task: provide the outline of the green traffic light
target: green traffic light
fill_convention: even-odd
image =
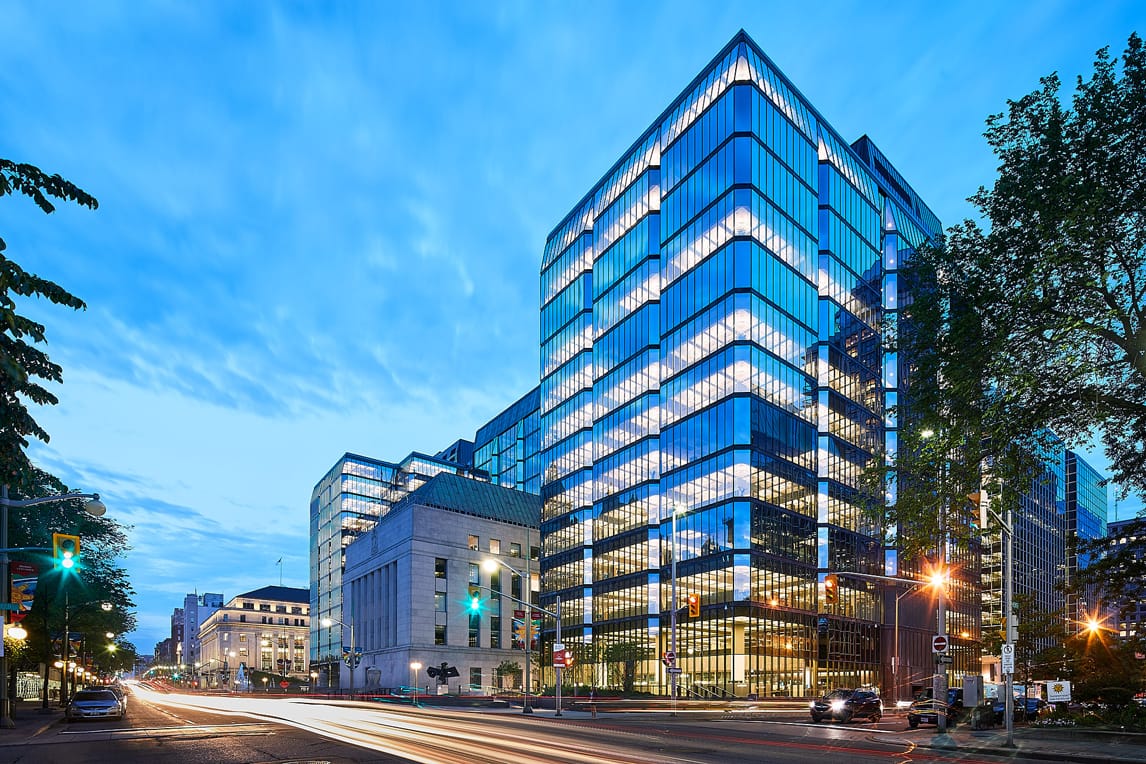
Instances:
[[[481,601],[480,597],[476,595],[472,595],[469,603],[468,610],[473,614],[479,614],[481,610]]]

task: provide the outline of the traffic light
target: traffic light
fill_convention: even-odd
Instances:
[[[824,585],[825,603],[830,605],[838,603],[838,576],[835,574],[829,574],[825,576]]]
[[[480,595],[478,591],[470,589],[467,605],[467,612],[472,616],[481,614],[481,607],[482,603]]]
[[[69,570],[74,568],[78,559],[80,548],[80,537],[76,535],[59,533],[53,533],[53,558],[55,566],[60,569]]]
[[[693,593],[687,595],[687,599],[688,617],[699,617],[700,613],[700,602],[699,595]]]

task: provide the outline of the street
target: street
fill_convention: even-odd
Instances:
[[[965,750],[944,751],[928,748],[934,729],[907,730],[903,717],[889,716],[875,724],[812,724],[805,716],[791,711],[731,713],[622,713],[593,715],[567,710],[560,719],[541,709],[530,718],[515,710],[461,710],[273,696],[162,693],[136,686],[130,698],[127,719],[120,721],[44,722],[41,729],[23,743],[9,742],[0,734],[0,763],[49,764],[64,761],[80,764],[128,764],[157,761],[242,763],[261,762],[438,762],[444,764],[503,764],[507,762],[566,764],[609,762],[640,764],[731,764],[735,762],[808,762],[830,757],[851,762],[959,761],[968,763],[998,761],[997,757]],[[1007,759],[1025,761],[1021,753]]]

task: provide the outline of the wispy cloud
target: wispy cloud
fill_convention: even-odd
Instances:
[[[1139,16],[1134,2],[1106,2],[1102,13],[1055,3],[965,4],[956,9],[908,4],[879,15],[856,3],[834,5],[813,22],[804,7],[734,1],[698,12],[696,3],[672,0],[577,4],[220,4],[14,1],[0,4],[0,87],[12,118],[0,120],[0,153],[61,173],[101,199],[98,212],[63,206],[50,218],[11,198],[0,201],[0,229],[16,260],[87,299],[90,310],[73,314],[43,305],[21,305],[48,327],[49,353],[66,368],[60,406],[37,414],[54,438],[33,450],[36,459],[74,485],[106,494],[110,510],[134,525],[128,563],[140,593],[139,646],[147,649],[167,631],[169,613],[190,590],[240,592],[278,579],[273,560],[284,555],[284,583],[307,585],[307,511],[311,487],[345,450],[398,459],[410,450],[432,451],[473,430],[538,382],[538,266],[546,234],[740,26],[746,29],[849,139],[869,132],[945,221],[966,215],[965,197],[994,172],[979,135],[985,115],[1034,87],[1040,73],[1085,71],[1097,46],[1122,43]],[[168,567],[154,564],[168,542],[190,551]]]

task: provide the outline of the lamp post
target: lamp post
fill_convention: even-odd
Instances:
[[[9,498],[9,486],[3,483],[0,487],[0,588],[3,604],[10,605],[11,589],[9,578],[9,509],[31,507],[61,501],[76,499],[88,499],[84,510],[93,516],[99,517],[106,513],[106,507],[100,499],[98,494],[89,494],[73,492],[53,496],[19,500]],[[0,727],[11,729],[14,725],[11,716],[8,681],[7,657],[4,653],[2,635],[8,621],[8,610],[4,609],[2,622],[0,622]]]
[[[328,628],[337,623],[349,630],[350,636],[349,660],[348,665],[350,672],[349,695],[353,700],[354,690],[354,675],[357,659],[355,637],[355,631],[352,617],[349,624],[340,620],[327,617],[320,622],[324,628]]]
[[[677,623],[678,605],[677,582],[677,516],[680,509],[674,504],[671,509],[671,537],[670,541],[671,557],[671,627],[670,636],[671,642],[670,649],[675,659],[677,652]],[[677,672],[674,670],[670,672],[670,693],[672,705],[672,715],[676,715],[676,708],[678,691]],[[675,664],[670,669],[676,668]]]
[[[417,706],[417,693],[418,689],[417,682],[417,672],[423,668],[423,664],[419,662],[415,661],[410,663],[413,699],[412,701],[412,705]]]
[[[1009,647],[1008,651],[1013,657],[1014,653],[1013,637],[1014,628],[1012,608],[1013,598],[1013,580],[1014,576],[1013,563],[1014,552],[1013,543],[1013,520],[1011,507],[1007,506],[1006,521],[989,507],[985,507],[987,512],[999,523],[1001,531],[1005,536],[1005,551],[1006,561],[1004,579],[1003,621],[1004,625],[1004,644]],[[1005,747],[1014,748],[1013,671],[1005,673],[1005,688],[1006,698],[1003,703],[1005,724],[1007,733]]]
[[[532,713],[528,698],[530,656],[529,652],[531,639],[532,614],[531,609],[535,609],[540,612],[556,619],[556,644],[561,644],[562,621],[561,614],[561,601],[559,596],[556,600],[556,613],[517,598],[503,592],[496,592],[500,596],[505,597],[524,606],[526,610],[526,689],[523,713]],[[483,568],[490,572],[498,566],[504,567],[520,577],[526,582],[526,595],[530,594],[531,582],[528,576],[499,558],[487,558],[482,563]],[[561,716],[561,667],[555,667],[556,679],[555,716]],[[527,560],[529,554],[527,549]]]
[[[894,606],[894,645],[893,668],[894,694],[897,704],[900,699],[900,689],[902,685],[901,678],[901,663],[899,635],[899,605],[901,599],[914,591],[919,584],[915,584],[896,596]]]

